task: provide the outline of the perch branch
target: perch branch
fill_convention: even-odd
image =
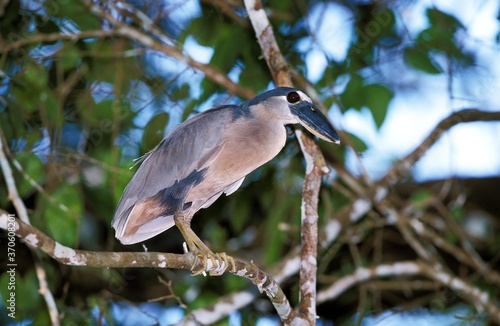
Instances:
[[[196,320],[202,320],[209,324],[214,323],[227,316],[232,312],[240,309],[254,302],[256,296],[256,292],[249,289],[235,292],[223,296],[210,305],[192,311],[191,313],[196,317],[203,316]],[[274,266],[269,274],[272,275],[276,282],[281,283],[299,271],[300,267],[300,260],[299,249],[298,247],[293,250],[279,263]],[[188,317],[182,321],[185,323],[192,319]]]
[[[13,218],[6,213],[0,210],[0,229],[14,229],[16,235],[29,245],[40,250],[62,264],[74,266],[82,266],[104,268],[116,268],[145,267],[179,269],[196,270],[204,270],[209,273],[215,272],[219,275],[225,272],[229,272],[235,275],[246,278],[256,285],[260,292],[265,292],[275,308],[278,314],[284,322],[291,321],[295,315],[283,291],[275,280],[252,263],[248,263],[228,256],[229,265],[219,261],[214,264],[209,260],[205,261],[191,253],[181,254],[150,252],[97,252],[73,249],[58,243],[36,228],[16,218]]]

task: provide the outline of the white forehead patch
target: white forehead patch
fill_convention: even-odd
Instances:
[[[310,103],[312,103],[312,101],[306,94],[301,91],[297,91],[297,92],[299,95],[302,101],[306,101]]]

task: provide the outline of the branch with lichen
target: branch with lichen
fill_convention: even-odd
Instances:
[[[136,268],[140,267],[161,268],[192,270],[202,270],[212,275],[220,275],[226,272],[250,280],[258,289],[261,293],[265,293],[274,306],[279,316],[285,321],[293,319],[295,316],[287,299],[279,285],[273,278],[260,269],[254,264],[227,256],[225,260],[231,262],[227,264],[219,260],[214,262],[207,260],[200,259],[193,253],[178,254],[154,252],[98,252],[72,249],[57,242],[36,228],[16,218],[11,217],[5,212],[0,211],[0,229],[11,230],[30,247],[38,249],[63,265],[105,268]]]
[[[316,319],[316,287],[318,231],[318,199],[322,175],[328,171],[324,158],[317,144],[306,133],[298,132],[297,137],[307,164],[302,193],[301,236],[301,257],[299,287],[300,291],[299,313],[295,322],[305,322],[309,324],[314,324]],[[281,86],[292,86],[290,67],[284,58],[275,39],[272,27],[260,0],[244,0],[246,9],[265,59],[276,85]]]

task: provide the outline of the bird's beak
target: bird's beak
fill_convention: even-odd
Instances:
[[[338,144],[340,143],[340,139],[336,131],[326,116],[313,104],[309,103],[305,101],[301,101],[301,102],[295,105],[291,105],[290,108],[292,113],[297,116],[300,123],[303,126],[310,132],[316,136],[326,141]]]

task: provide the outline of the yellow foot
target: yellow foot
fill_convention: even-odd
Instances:
[[[235,271],[235,259],[223,252],[222,253],[204,252],[197,250],[198,251],[192,252],[195,256],[195,260],[191,269],[193,277],[194,276],[202,274],[205,275],[207,271],[211,276],[220,276],[227,270],[231,271]],[[183,251],[188,252],[186,246]],[[200,259],[201,261],[201,266],[198,268],[194,268],[200,265]]]

